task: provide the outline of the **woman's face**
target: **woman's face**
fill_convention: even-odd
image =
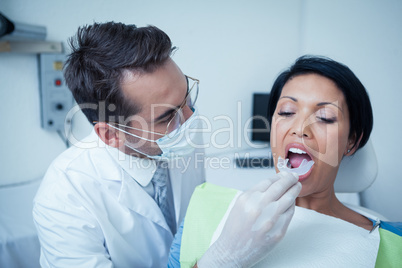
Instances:
[[[279,156],[284,159],[288,158],[292,168],[298,167],[303,159],[314,160],[315,164],[305,175],[300,176],[299,180],[303,186],[299,197],[321,192],[332,189],[340,161],[354,143],[349,140],[349,111],[343,94],[331,79],[315,74],[306,74],[297,76],[288,81],[284,86],[272,119],[271,144],[273,156],[276,164]]]

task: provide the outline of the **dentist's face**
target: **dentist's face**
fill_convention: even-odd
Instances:
[[[349,111],[343,94],[332,80],[316,74],[306,74],[297,76],[289,80],[283,88],[272,119],[271,140],[272,153],[276,164],[280,155],[284,159],[288,158],[292,168],[298,167],[303,159],[314,160],[315,163],[309,172],[299,178],[303,186],[299,197],[330,190],[333,186],[341,159],[348,149],[351,143],[349,139]]]
[[[128,71],[125,75],[121,85],[123,93],[126,99],[135,103],[141,107],[141,111],[130,118],[130,126],[138,130],[128,129],[128,131],[137,136],[152,140],[156,140],[162,137],[165,133],[173,130],[168,127],[176,124],[169,124],[173,117],[177,116],[184,121],[188,119],[193,112],[187,105],[183,107],[182,111],[178,112],[179,108],[185,99],[187,92],[187,81],[185,76],[172,59],[168,59],[165,64],[161,66],[153,72],[149,73],[133,73]],[[126,139],[130,145],[134,147],[141,152],[151,155],[159,155],[161,151],[158,145],[154,142],[149,141],[126,135]],[[121,151],[126,150],[123,143]],[[159,135],[151,133],[148,131],[159,133]],[[136,153],[130,151],[128,153]]]

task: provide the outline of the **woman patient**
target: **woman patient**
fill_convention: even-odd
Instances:
[[[271,89],[268,114],[271,125],[271,149],[277,171],[298,171],[302,189],[296,201],[296,208],[294,216],[282,241],[269,253],[267,258],[258,263],[258,267],[401,267],[402,261],[402,223],[382,222],[370,215],[361,215],[342,204],[335,195],[334,184],[341,160],[346,156],[351,156],[366,144],[370,136],[373,124],[372,110],[369,98],[363,85],[350,69],[344,65],[327,58],[311,56],[302,56],[290,68],[279,75]],[[172,246],[170,264],[177,264],[179,259],[184,264],[197,260],[202,252],[197,249],[199,241],[207,239],[211,245],[220,234],[220,229],[226,223],[226,218],[231,206],[220,208],[219,204],[229,198],[233,204],[236,196],[224,194],[230,189],[216,186],[202,187],[196,189],[197,199],[208,198],[216,199],[214,207],[197,208],[197,213],[191,213],[197,200],[191,201],[183,227],[179,231]],[[201,219],[211,216],[221,218],[219,226],[208,226],[195,224]],[[285,165],[278,170],[278,161]]]

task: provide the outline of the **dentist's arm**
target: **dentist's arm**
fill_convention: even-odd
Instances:
[[[265,180],[257,185],[252,189],[240,195],[229,215],[221,234],[217,240],[205,253],[194,267],[204,268],[225,267],[251,267],[265,257],[274,246],[283,238],[294,212],[295,204],[295,200],[301,189],[301,185],[296,174],[281,172],[269,180]]]

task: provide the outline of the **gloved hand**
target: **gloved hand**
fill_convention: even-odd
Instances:
[[[298,181],[298,177],[296,173],[280,172],[270,179],[263,181],[250,190],[241,194],[236,201],[228,217],[220,236],[217,240],[205,253],[197,263],[198,268],[229,267],[251,267],[264,258],[275,245],[283,238],[294,212],[295,204],[295,200],[301,189],[301,185]]]

